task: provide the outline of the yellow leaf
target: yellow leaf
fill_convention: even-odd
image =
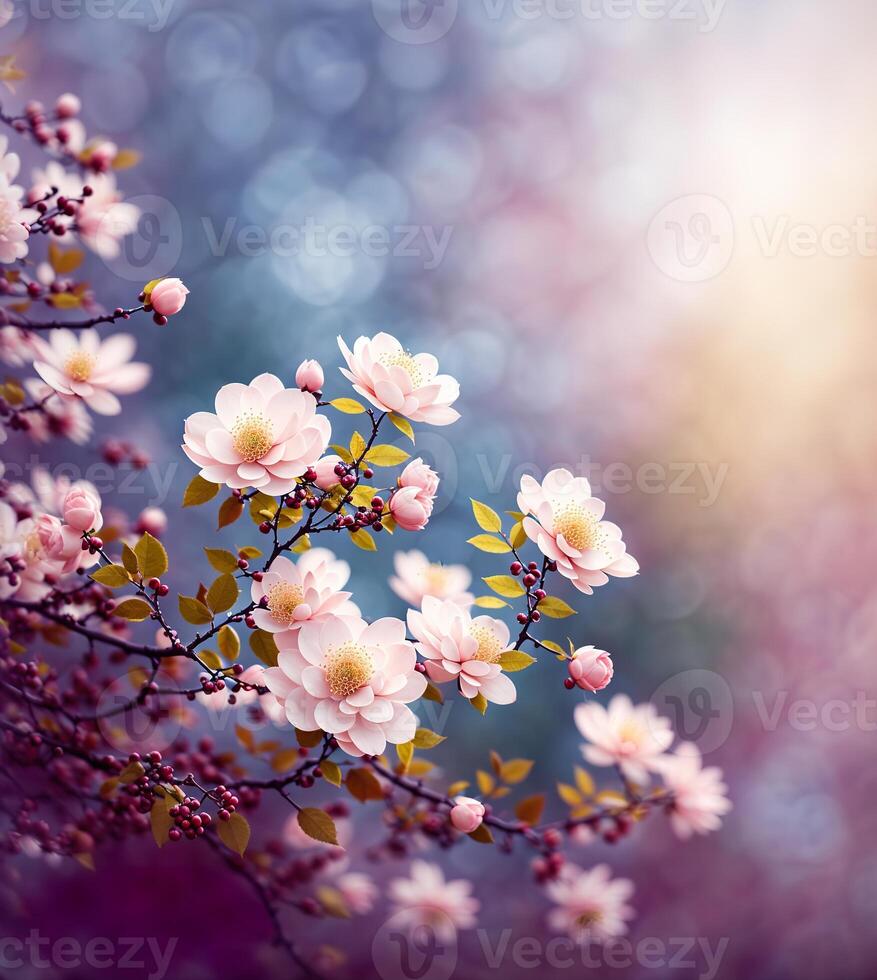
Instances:
[[[555,596],[549,596],[544,599],[540,600],[538,604],[538,609],[542,614],[552,618],[565,618],[576,614],[576,611],[570,607],[567,603]]]
[[[354,459],[358,459],[366,449],[366,441],[358,431],[355,431],[350,442],[350,451],[351,455]]]
[[[511,549],[509,545],[501,539],[488,534],[482,534],[469,539],[468,542],[479,550],[490,553],[497,554],[509,553]]]
[[[333,786],[340,787],[342,780],[342,773],[340,767],[330,759],[326,759],[321,762],[319,767],[323,774],[324,779]]]
[[[240,641],[236,632],[230,626],[226,625],[219,630],[217,638],[220,653],[227,662],[234,662],[238,657],[240,653]]]
[[[193,597],[180,595],[178,598],[178,605],[180,613],[186,621],[194,625],[206,625],[212,621],[212,616],[209,610],[204,603]]]
[[[203,649],[199,651],[198,656],[205,666],[215,671],[222,669],[222,662],[217,654],[213,650],[207,649]]]
[[[299,809],[297,820],[299,826],[306,835],[318,841],[338,846],[337,834],[334,822],[324,810],[313,808]]]
[[[323,738],[323,732],[318,730],[307,732],[296,729],[296,736],[299,745],[305,748],[313,748],[320,744]]]
[[[139,572],[144,579],[159,578],[168,570],[168,557],[165,549],[159,541],[147,532],[143,534],[133,549],[138,561]]]
[[[123,544],[122,549],[122,563],[127,572],[132,576],[139,574],[138,561],[136,556],[131,548],[127,544]]]
[[[575,806],[580,805],[583,801],[578,791],[573,787],[563,783],[558,783],[556,788],[561,799],[570,806]]]
[[[131,168],[137,165],[141,161],[141,156],[140,152],[132,149],[120,149],[113,159],[112,164],[112,168],[117,171]]]
[[[184,494],[183,507],[198,506],[208,502],[216,496],[220,489],[218,485],[205,480],[197,474],[189,483]]]
[[[446,740],[445,737],[441,736],[427,728],[418,728],[415,733],[412,743],[415,748],[424,749],[430,749],[437,746]]]
[[[470,702],[483,716],[486,712],[488,703],[485,697],[480,693],[470,700]]]
[[[476,780],[479,790],[482,795],[489,795],[495,786],[494,778],[488,773],[482,770],[477,770],[476,775]]]
[[[220,507],[218,514],[218,530],[235,523],[240,518],[243,512],[244,506],[241,500],[233,496],[231,496],[224,501]]]
[[[235,578],[229,574],[222,574],[211,585],[207,593],[207,604],[214,613],[223,612],[231,608],[239,597],[239,589]]]
[[[346,777],[345,784],[348,791],[354,798],[363,803],[369,800],[382,800],[384,796],[381,785],[371,770],[364,768],[358,768],[350,771]]]
[[[233,573],[237,571],[238,567],[238,559],[232,552],[222,549],[204,548],[205,553],[212,567],[216,570],[223,573]]]
[[[414,744],[411,742],[396,745],[396,751],[401,767],[401,771],[404,775],[412,761],[414,751]]]
[[[473,511],[476,521],[481,529],[488,532],[495,533],[499,532],[502,527],[502,521],[500,516],[491,508],[485,504],[470,498]]]
[[[250,500],[249,505],[249,514],[254,523],[258,525],[267,520],[272,521],[278,509],[278,504],[276,500],[260,491],[255,494]]]
[[[468,781],[462,780],[454,782],[448,789],[447,795],[452,798],[463,793],[468,787],[470,785]]]
[[[509,534],[511,545],[516,549],[521,548],[528,540],[527,535],[523,527],[523,523],[519,520],[512,528]]]
[[[391,467],[399,465],[409,459],[410,455],[403,450],[397,447],[389,445],[379,445],[371,448],[365,455],[365,460],[372,465],[380,467]]]
[[[354,399],[348,398],[338,398],[329,403],[332,407],[345,414],[351,414],[351,415],[364,413],[366,410],[363,405]]]
[[[583,796],[588,797],[592,796],[595,791],[595,785],[593,779],[589,773],[580,767],[575,766],[575,779],[577,787]]]
[[[510,604],[495,596],[483,596],[475,599],[474,604],[481,608],[497,609],[500,608],[508,607]]]
[[[371,552],[377,551],[377,546],[372,534],[363,529],[355,531],[349,535],[351,541],[359,548],[364,551]]]
[[[140,622],[146,620],[150,615],[152,611],[150,606],[143,600],[134,598],[125,600],[117,605],[113,611],[113,615],[126,620],[134,622]]]
[[[524,781],[529,775],[534,763],[530,760],[522,759],[514,759],[503,763],[501,770],[501,777],[505,783],[514,785]]]
[[[254,630],[250,633],[249,644],[251,649],[258,659],[268,666],[272,667],[277,665],[278,648],[276,643],[272,634],[259,630]]]
[[[520,582],[510,575],[496,575],[483,578],[483,580],[493,591],[502,596],[508,598],[516,598],[524,595],[526,591]]]
[[[55,272],[59,276],[67,276],[76,270],[84,261],[85,253],[77,248],[61,249],[55,242],[50,242],[48,249],[49,262]]]
[[[499,662],[502,669],[507,672],[518,672],[527,668],[536,662],[536,659],[522,651],[509,650],[501,654]]]
[[[242,856],[245,852],[250,838],[250,827],[245,818],[238,812],[234,812],[228,821],[218,820],[218,834],[223,843],[231,850]]]
[[[545,803],[545,798],[543,794],[539,794],[522,799],[515,807],[515,814],[518,819],[527,824],[532,825],[538,824],[543,812]]]
[[[489,844],[493,843],[493,837],[490,830],[483,822],[476,830],[468,834],[471,839],[479,843]]]
[[[409,438],[414,444],[415,438],[413,427],[409,420],[395,413],[391,413],[389,417],[392,424],[401,432]]]
[[[174,805],[169,797],[162,796],[154,801],[150,814],[150,821],[152,833],[157,846],[161,848],[168,840],[168,833],[174,822],[169,813],[169,806]]]
[[[425,699],[436,703],[443,704],[444,700],[443,696],[438,688],[431,683],[427,683],[427,686],[422,697]]]
[[[123,565],[112,564],[107,566],[102,567],[89,575],[93,580],[101,584],[111,588],[119,588],[130,584],[131,580],[129,575]]]
[[[291,748],[278,751],[272,758],[271,765],[275,772],[280,773],[284,773],[294,768],[301,759],[298,748]]]

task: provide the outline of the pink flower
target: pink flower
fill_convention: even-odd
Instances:
[[[168,520],[167,516],[163,509],[156,507],[147,507],[142,510],[135,524],[135,531],[140,534],[149,533],[154,537],[159,538],[164,534],[167,528]]]
[[[612,659],[608,653],[597,649],[593,646],[586,646],[576,650],[568,664],[569,676],[578,687],[591,693],[595,693],[606,688],[612,680],[614,671]]]
[[[57,565],[58,574],[67,574],[79,568],[90,567],[98,562],[97,556],[81,549],[81,533],[71,526],[63,523],[57,517],[47,514],[41,514],[36,518],[27,548],[29,560],[43,560]]]
[[[389,510],[396,523],[405,531],[420,531],[426,526],[432,513],[440,478],[420,457],[409,463],[398,478],[398,489],[393,492],[389,501]]]
[[[299,631],[287,631],[276,637],[280,650],[277,667],[265,670],[266,685],[284,704],[289,722],[302,731],[322,730],[335,735],[342,750],[354,756],[383,754],[387,743],[401,744],[413,738],[417,725],[416,717],[407,705],[421,697],[426,687],[426,678],[416,671],[416,656],[413,646],[405,639],[405,625],[397,619],[380,619],[369,625],[359,618],[333,617],[322,623],[306,623]]]
[[[471,894],[472,883],[464,879],[446,881],[440,868],[436,865],[420,860],[411,862],[409,878],[398,878],[390,881],[387,892],[394,905],[394,919],[401,925],[406,926],[412,931],[421,926],[432,930],[436,938],[443,941],[453,941],[459,929],[468,929],[474,927],[480,904]]]
[[[457,796],[454,801],[455,805],[450,812],[450,820],[454,827],[463,833],[471,833],[481,825],[485,812],[485,806],[476,799],[463,796]]]
[[[133,393],[142,389],[148,383],[152,369],[145,363],[129,361],[135,350],[135,339],[129,334],[114,334],[102,342],[97,332],[92,329],[82,330],[78,336],[68,328],[51,330],[48,343],[42,336],[34,339],[39,358],[34,363],[34,368],[47,384],[64,397],[78,397],[97,414],[114,415],[121,413],[121,405],[116,395]]]
[[[674,754],[666,755],[661,759],[659,769],[667,789],[671,791],[674,799],[671,815],[671,824],[679,838],[686,839],[695,833],[704,834],[718,829],[721,824],[721,817],[731,809],[731,804],[727,797],[727,787],[723,780],[722,770],[717,767],[703,768],[701,753],[693,742],[680,743]]]
[[[33,334],[14,326],[2,326],[0,330],[0,360],[11,366],[20,366],[33,361],[35,354],[35,349],[33,343]]]
[[[183,450],[192,462],[201,467],[200,475],[206,480],[235,488],[254,487],[270,495],[280,495],[290,490],[298,477],[319,460],[329,441],[331,429],[328,419],[315,413],[315,399],[297,390],[285,388],[279,378],[271,374],[261,374],[248,385],[235,383],[221,387],[215,398],[216,414],[199,412],[186,419]]]
[[[97,531],[102,526],[101,501],[98,495],[92,490],[80,485],[74,485],[65,496],[62,509],[64,521],[78,532]]]
[[[348,909],[356,915],[365,915],[371,911],[379,893],[378,889],[367,874],[350,872],[338,877],[333,883]]]
[[[318,487],[322,490],[327,491],[338,485],[341,478],[333,471],[338,464],[343,462],[339,456],[335,455],[327,455],[318,461],[314,466],[317,476],[315,482]]]
[[[120,240],[136,230],[141,213],[137,206],[123,201],[113,173],[91,173],[86,179],[72,171],[68,171],[59,162],[51,161],[41,170],[34,170],[34,184],[31,191],[32,196],[41,197],[54,185],[60,194],[69,198],[81,198],[83,186],[87,183],[93,192],[76,207],[76,216],[56,218],[68,231],[68,238],[75,232],[86,246],[104,259],[116,259],[120,253]],[[115,154],[115,147],[108,143],[97,149],[97,157],[93,152],[90,161],[97,162],[105,152]],[[76,126],[76,120],[64,124],[69,129]],[[67,143],[72,146],[80,141],[81,137]]]
[[[426,670],[431,680],[441,684],[455,680],[463,696],[470,699],[482,694],[488,701],[499,704],[510,704],[516,700],[516,690],[512,681],[501,672],[500,657],[509,648],[510,636],[508,627],[502,622],[487,616],[479,616],[473,619],[468,611],[450,600],[443,601],[428,596],[423,599],[422,611],[409,610],[407,617],[409,629],[417,641],[417,650],[426,661]]]
[[[550,882],[546,887],[547,896],[558,906],[549,913],[548,924],[553,930],[565,933],[579,943],[595,942],[605,943],[628,932],[626,922],[633,917],[635,911],[626,903],[633,893],[633,884],[627,879],[612,879],[609,867],[603,863],[587,871],[573,865],[566,865],[557,880]]]
[[[381,411],[394,412],[413,421],[437,425],[449,425],[459,419],[459,413],[450,407],[459,396],[459,384],[453,377],[438,374],[438,361],[430,354],[411,355],[404,350],[397,339],[385,333],[379,333],[373,338],[360,337],[356,340],[352,353],[340,336],[337,341],[350,370],[341,369],[342,374],[352,382],[355,390]]]
[[[359,609],[349,600],[351,593],[341,590],[350,577],[350,567],[346,562],[336,559],[330,550],[323,548],[312,548],[303,554],[296,563],[283,556],[277,557],[260,582],[252,581],[251,592],[253,602],[259,606],[252,614],[258,627],[264,631],[276,634],[298,629],[306,622],[322,622],[332,616],[343,615],[359,617]]]
[[[156,313],[168,317],[177,314],[184,307],[189,291],[179,278],[165,278],[158,281],[148,293],[147,301]]]
[[[37,218],[36,212],[22,207],[23,189],[12,182],[18,173],[20,164],[19,157],[14,153],[6,153],[7,137],[0,137],[0,263],[11,263],[26,256],[28,252],[29,224]]]
[[[617,694],[606,707],[597,702],[590,702],[576,706],[574,714],[576,724],[588,745],[582,747],[584,758],[596,766],[618,765],[631,780],[646,782],[648,770],[657,770],[661,764],[663,754],[673,741],[673,734],[668,720],[658,714],[652,704],[633,705],[626,695]]]
[[[296,372],[295,379],[296,383],[300,389],[308,392],[315,393],[322,391],[324,384],[324,373],[322,368],[318,361],[311,359],[302,362]]]
[[[39,413],[29,413],[30,427],[27,434],[37,442],[47,442],[54,436],[63,436],[78,445],[84,445],[89,439],[93,430],[92,419],[84,405],[79,399],[65,398],[55,393],[54,389],[38,378],[30,378],[24,380],[24,386],[34,401],[42,404],[43,411]]]
[[[420,607],[425,596],[433,596],[439,599],[449,599],[462,606],[470,607],[475,599],[467,590],[471,582],[471,572],[463,565],[445,565],[430,563],[424,554],[417,550],[409,552],[397,552],[394,558],[395,576],[390,578],[389,583],[394,592],[410,606]]]
[[[557,563],[559,572],[571,581],[578,590],[591,595],[594,587],[608,583],[608,576],[629,577],[637,574],[640,565],[626,552],[621,530],[617,525],[602,520],[606,504],[591,496],[590,484],[583,478],[575,478],[567,469],[557,469],[549,472],[541,484],[527,474],[522,479],[518,502],[519,509],[526,515],[522,524],[528,537],[535,542],[546,557]]]

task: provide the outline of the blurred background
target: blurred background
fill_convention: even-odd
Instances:
[[[370,566],[357,553],[353,590],[374,616],[405,612],[386,585],[395,549],[420,546],[433,560],[468,563],[477,577],[502,570],[463,543],[473,531],[468,497],[512,509],[520,476],[563,465],[590,479],[642,567],[641,577],[604,586],[551,635],[607,648],[616,657],[615,689],[654,703],[725,772],[735,807],[719,833],[681,845],[657,817],[617,848],[598,843],[573,855],[584,866],[605,860],[636,884],[631,942],[680,940],[673,961],[599,965],[605,975],[631,977],[867,978],[877,970],[874,738],[875,536],[873,524],[877,219],[874,130],[877,9],[865,0],[826,5],[802,0],[300,0],[15,0],[16,15],[0,33],[0,53],[14,53],[29,77],[3,107],[78,92],[88,130],[143,152],[143,162],[118,180],[145,218],[118,260],[89,259],[91,280],[108,307],[129,304],[147,279],[173,273],[192,289],[185,311],[164,330],[139,325],[139,353],[156,367],[152,385],[98,430],[142,445],[154,462],[112,501],[132,514],[151,503],[168,510],[176,589],[205,574],[199,546],[215,537],[212,508],[182,514],[177,505],[193,470],[178,449],[184,416],[210,406],[216,388],[271,369],[289,382],[304,356],[324,363],[329,395],[344,394],[336,340],[388,330],[413,351],[430,350],[462,384],[460,424],[423,432],[417,448],[443,475],[441,506],[425,536],[386,541]],[[179,937],[169,977],[290,976],[288,966],[266,945],[271,928],[253,895],[230,880],[205,849],[133,843],[100,853],[96,872],[29,862],[19,883],[1,894],[2,935],[26,934]],[[519,704],[480,717],[463,705],[427,722],[454,730],[454,749],[433,754],[450,778],[470,778],[492,749],[538,760],[530,785],[549,791],[581,758],[561,667],[548,661],[520,676]],[[492,944],[503,934],[547,942],[544,897],[530,882],[526,859],[468,846],[440,856],[448,875],[472,878]],[[350,958],[338,972],[373,975],[372,942],[388,912],[384,902],[340,939],[337,921],[289,920],[305,946],[344,945]],[[461,935],[457,977],[496,976],[475,935]],[[98,459],[65,446],[61,455],[27,450],[29,465]],[[356,816],[356,840],[368,846],[382,837],[375,813]],[[276,834],[288,814],[279,807],[262,812],[263,832]],[[380,880],[405,872],[405,860],[371,869]],[[584,972],[541,963],[538,975],[562,978]],[[500,964],[504,976],[533,975],[509,956]]]

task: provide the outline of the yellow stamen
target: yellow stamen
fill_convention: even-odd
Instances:
[[[274,446],[272,424],[260,413],[246,412],[237,417],[231,431],[234,448],[246,462],[256,462]]]
[[[470,635],[478,642],[478,649],[473,659],[491,664],[498,663],[503,652],[503,647],[492,631],[482,626],[475,625],[470,628]]]
[[[374,665],[371,657],[364,646],[352,642],[332,649],[328,652],[324,665],[326,681],[332,696],[340,700],[351,695],[368,683],[374,672]]]
[[[380,363],[389,368],[394,366],[402,368],[409,377],[411,381],[412,386],[416,388],[421,386],[424,381],[423,372],[413,356],[407,352],[401,351],[391,353],[387,353],[380,356]]]
[[[73,380],[79,382],[86,382],[91,375],[96,365],[96,360],[95,356],[83,351],[76,351],[68,356],[65,365],[65,370],[68,376]]]
[[[278,582],[270,587],[267,591],[269,612],[274,620],[280,625],[288,626],[293,623],[295,610],[303,601],[303,594],[301,588],[288,582]]]
[[[554,530],[557,535],[562,534],[566,541],[574,548],[581,552],[593,549],[598,549],[605,543],[605,535],[599,526],[599,522],[594,515],[584,508],[581,504],[568,503],[554,516]]]

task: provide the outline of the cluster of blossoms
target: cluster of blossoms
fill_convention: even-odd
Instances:
[[[255,545],[205,548],[214,581],[172,596],[165,513],[149,507],[131,520],[109,507],[92,484],[35,474],[32,485],[0,480],[0,682],[8,696],[0,707],[0,745],[11,788],[34,787],[14,811],[5,840],[7,851],[69,856],[90,864],[102,841],[151,832],[156,845],[210,840],[265,901],[313,916],[366,914],[380,897],[370,876],[349,866],[359,855],[344,849],[349,810],[343,798],[306,805],[315,787],[381,807],[386,838],[362,857],[396,859],[477,841],[530,851],[534,879],[552,905],[547,924],[579,941],[606,942],[626,931],[633,885],[611,877],[606,865],[584,869],[565,860],[563,845],[619,840],[650,812],[666,811],[679,837],[715,830],[730,806],[719,769],[703,766],[697,747],[685,742],[672,751],[672,728],[650,705],[634,705],[624,694],[600,701],[615,672],[611,654],[589,645],[562,647],[540,633],[539,624],[574,613],[557,593],[567,580],[581,593],[638,572],[618,526],[608,522],[587,481],[558,468],[539,482],[524,476],[511,526],[483,502],[471,502],[479,533],[469,543],[509,565],[484,581],[493,595],[475,596],[468,566],[435,564],[420,550],[397,550],[389,587],[408,608],[404,616],[372,619],[353,601],[351,565],[313,538],[368,552],[430,525],[441,479],[425,460],[381,439],[391,428],[413,442],[415,424],[443,426],[456,422],[459,386],[429,353],[410,354],[387,332],[339,345],[355,398],[326,399],[327,377],[318,361],[305,360],[288,388],[283,371],[221,386],[211,407],[184,420],[181,450],[198,470],[185,493],[184,507],[205,506],[219,496],[218,527],[254,525]],[[0,413],[19,438],[90,440],[92,416],[120,413],[121,398],[148,385],[151,369],[135,360],[133,336],[99,330],[144,311],[161,325],[182,310],[189,290],[175,277],[147,283],[135,308],[59,322],[33,320],[21,299],[69,310],[84,306],[87,291],[57,277],[33,278],[28,257],[36,234],[77,238],[103,256],[113,253],[107,222],[117,231],[131,225],[110,171],[121,152],[109,143],[88,143],[78,123],[79,101],[64,96],[50,113],[36,106],[3,121],[54,156],[29,193],[15,187],[18,157],[0,152],[0,260],[16,268],[4,277],[0,356],[39,375],[4,387]],[[526,685],[511,679],[538,661],[563,663],[563,686],[587,697],[570,712],[584,740],[584,761],[620,773],[623,787],[607,800],[582,768],[560,796],[569,811],[543,822],[544,796],[532,794],[509,809],[501,800],[529,776],[533,761],[491,756],[492,775],[478,772],[476,796],[465,779],[448,784],[423,754],[445,740],[418,722],[419,702],[456,696],[482,714],[526,696]],[[446,881],[439,867],[420,856],[385,889],[399,923],[447,937],[476,923],[480,905],[470,881]],[[252,834],[249,818],[270,794],[296,809],[280,839]],[[37,813],[45,781],[82,804],[54,825]],[[236,751],[197,732],[217,711],[236,711]],[[122,745],[111,719],[136,714],[148,720],[146,745]],[[143,462],[127,444],[104,443],[104,460]],[[249,776],[248,760],[268,761],[274,777]],[[126,694],[108,704],[106,693],[123,678]],[[261,739],[249,725],[270,724],[276,737]],[[301,953],[281,929],[277,939],[300,961]],[[356,418],[353,434],[337,434],[342,420]],[[65,649],[56,663],[43,640]],[[76,181],[64,168],[76,160]],[[162,738],[170,719],[177,732]]]

